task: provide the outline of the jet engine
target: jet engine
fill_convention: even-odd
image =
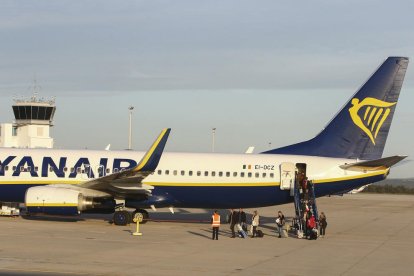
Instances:
[[[39,213],[55,215],[77,215],[82,212],[99,213],[113,213],[115,209],[115,200],[110,197],[103,197],[89,196],[82,193],[82,190],[73,189],[65,187],[41,186],[29,188],[26,193],[25,200],[27,211],[29,214]]]

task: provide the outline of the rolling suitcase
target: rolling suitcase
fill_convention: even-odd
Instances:
[[[238,233],[241,238],[247,238],[247,234],[243,229],[240,224],[237,224]]]

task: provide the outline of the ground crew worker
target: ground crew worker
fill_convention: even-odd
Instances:
[[[220,216],[217,211],[218,210],[215,210],[213,215],[212,216],[212,228],[213,230],[212,239],[218,240],[218,235],[220,224]]]

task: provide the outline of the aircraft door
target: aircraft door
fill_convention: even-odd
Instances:
[[[280,180],[280,189],[283,190],[293,190],[294,188],[295,175],[296,167],[294,163],[286,162],[280,164],[280,172],[281,173]]]

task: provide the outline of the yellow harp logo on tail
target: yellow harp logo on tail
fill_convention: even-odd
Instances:
[[[358,98],[353,98],[351,102],[353,106],[349,110],[350,115],[354,123],[362,130],[366,133],[371,140],[375,146],[375,140],[380,129],[383,124],[391,111],[390,107],[396,104],[396,102],[390,103],[373,98],[368,97],[360,102]],[[362,111],[365,106],[365,112],[363,112],[363,120],[358,113],[362,108]]]

